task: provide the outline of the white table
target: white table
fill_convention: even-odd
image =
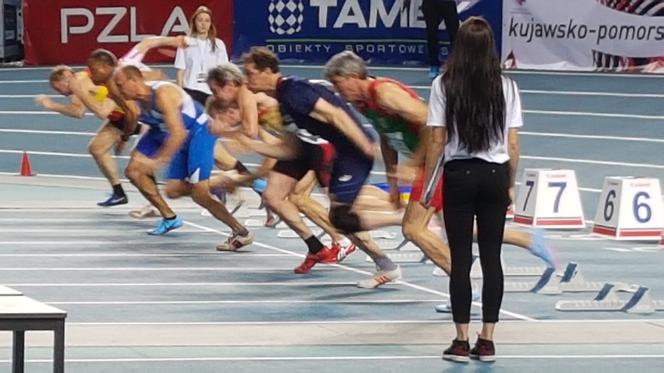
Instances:
[[[13,348],[12,373],[23,373],[24,367],[25,332],[33,330],[52,330],[54,334],[54,354],[53,369],[54,373],[64,373],[64,367],[65,319],[67,315],[64,311],[21,295],[0,296],[0,330],[13,331]]]

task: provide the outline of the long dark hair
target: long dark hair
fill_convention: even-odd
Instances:
[[[501,68],[494,41],[493,31],[487,21],[480,17],[473,17],[462,23],[455,40],[453,50],[446,64],[442,81],[446,102],[446,111],[445,116],[448,141],[457,133],[459,141],[459,145],[470,153],[487,150],[499,140],[504,140],[505,112],[505,100],[503,94]]]

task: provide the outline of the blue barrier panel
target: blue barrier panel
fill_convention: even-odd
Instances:
[[[245,0],[236,0],[234,7],[234,59],[253,46],[265,45],[278,54],[282,60],[294,60],[298,62],[324,62],[336,53],[350,48],[371,63],[400,64],[426,64],[425,26],[420,7],[422,0],[412,0],[408,6],[404,6],[404,0],[254,0],[250,2]],[[457,0],[460,17],[464,19],[470,16],[481,15],[491,22],[495,32],[499,51],[502,32],[502,0]],[[447,53],[447,35],[441,30],[440,37],[443,56]]]

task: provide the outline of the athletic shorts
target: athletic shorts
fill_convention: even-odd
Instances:
[[[214,158],[214,149],[216,138],[210,133],[204,124],[190,130],[186,141],[174,156],[169,165],[167,179],[186,181],[193,184],[209,179],[213,168]],[[167,133],[160,130],[150,129],[140,140],[136,147],[137,151],[150,158],[154,158],[158,150],[164,143],[168,137]]]
[[[333,163],[329,187],[329,191],[332,201],[347,204],[353,204],[370,175],[371,170],[373,166],[373,157],[368,157],[354,147],[342,149],[337,149],[337,156]]]
[[[298,180],[302,179],[309,170],[314,170],[318,181],[321,186],[325,188],[330,187],[330,174],[336,153],[333,146],[329,143],[319,144],[314,144],[302,141],[301,144],[301,151],[297,158],[290,160],[281,160],[277,161],[272,170],[281,174],[283,174]]]
[[[423,166],[418,172],[416,179],[412,185],[412,189],[410,195],[410,201],[416,202],[420,201],[425,190],[425,170]],[[443,177],[441,176],[436,184],[435,189],[431,192],[433,192],[432,197],[428,205],[434,207],[436,212],[442,211],[443,207]]]

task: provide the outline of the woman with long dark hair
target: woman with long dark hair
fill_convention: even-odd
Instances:
[[[443,358],[459,362],[468,362],[470,357],[485,361],[495,361],[493,333],[498,317],[503,295],[503,275],[500,258],[505,221],[506,208],[510,204],[519,157],[518,128],[523,125],[519,94],[515,82],[502,74],[492,31],[489,24],[482,18],[473,17],[462,24],[456,37],[456,45],[445,66],[445,72],[432,83],[427,125],[433,127],[426,160],[428,178],[435,178],[442,163],[445,181],[443,189],[445,227],[451,252],[452,269],[450,277],[450,292],[453,317],[457,334],[451,346],[444,351]],[[477,238],[483,275],[482,301],[483,305],[483,326],[475,347],[471,350],[469,344],[469,331],[471,296],[470,272],[472,260],[473,227],[476,220]]]

